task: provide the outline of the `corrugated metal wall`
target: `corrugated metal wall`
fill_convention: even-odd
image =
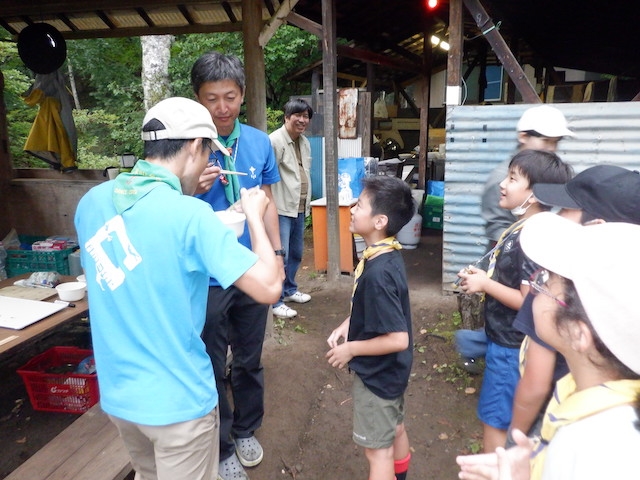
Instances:
[[[532,105],[461,106],[449,107],[447,113],[446,136],[445,194],[443,237],[443,290],[449,291],[458,271],[464,266],[474,262],[485,253],[487,240],[484,236],[484,223],[480,215],[480,200],[484,184],[490,172],[498,163],[514,154],[517,146],[516,133],[516,124],[522,113]],[[565,161],[572,165],[576,173],[594,165],[605,163],[640,170],[640,102],[612,103],[555,104],[565,115],[576,137],[562,140],[557,153]]]

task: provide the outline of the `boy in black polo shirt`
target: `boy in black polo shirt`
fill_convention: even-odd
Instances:
[[[520,230],[529,217],[551,208],[538,202],[533,193],[533,186],[538,183],[565,183],[571,179],[573,170],[554,153],[538,150],[523,150],[515,155],[510,163],[508,176],[500,183],[500,206],[510,211],[519,219],[502,234],[491,256],[488,272],[471,266],[458,273],[461,290],[469,294],[479,293],[484,295],[485,330],[488,340],[485,368],[478,406],[478,416],[483,424],[483,435],[484,451],[493,453],[498,446],[504,446],[512,414],[514,393],[519,377],[519,351],[524,335],[513,326],[515,317],[529,291],[528,280],[532,272],[524,268],[525,258],[519,243]]]
[[[367,177],[357,203],[351,210],[350,232],[361,235],[367,246],[355,273],[354,289],[350,316],[332,332],[327,341],[331,348],[326,356],[332,366],[340,368],[347,366],[356,373],[353,386],[354,416],[353,438],[355,443],[363,447],[370,466],[370,480],[405,480],[410,460],[409,440],[404,426],[404,393],[407,387],[412,363],[412,334],[410,306],[405,269],[399,243],[395,236],[414,214],[415,207],[409,186],[399,179],[386,176]]]

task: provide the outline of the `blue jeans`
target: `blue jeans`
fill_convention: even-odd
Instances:
[[[284,297],[292,295],[298,290],[298,286],[295,280],[296,275],[301,263],[303,253],[304,243],[305,213],[299,213],[297,217],[290,217],[279,215],[279,225],[281,242],[286,253],[284,258],[285,278],[282,293],[279,302],[273,305],[275,306],[282,305]]]

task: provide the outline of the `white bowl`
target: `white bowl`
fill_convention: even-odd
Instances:
[[[235,232],[237,237],[239,237],[243,234],[246,218],[244,214],[237,212],[224,210],[226,211],[219,211],[215,212],[221,221]]]
[[[80,300],[84,298],[86,290],[86,283],[82,282],[68,282],[59,284],[55,287],[58,294],[60,300],[71,302]]]
[[[76,279],[79,283],[80,282],[86,283],[86,276],[83,274],[80,275],[76,277]]]

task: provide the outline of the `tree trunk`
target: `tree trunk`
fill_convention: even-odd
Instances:
[[[144,106],[146,111],[160,101],[170,96],[171,92],[168,69],[170,57],[170,48],[174,38],[172,35],[141,36],[142,56],[142,82],[144,98]]]
[[[74,74],[71,61],[67,58],[68,72],[69,80],[76,110],[80,110],[81,108],[77,91]]]

